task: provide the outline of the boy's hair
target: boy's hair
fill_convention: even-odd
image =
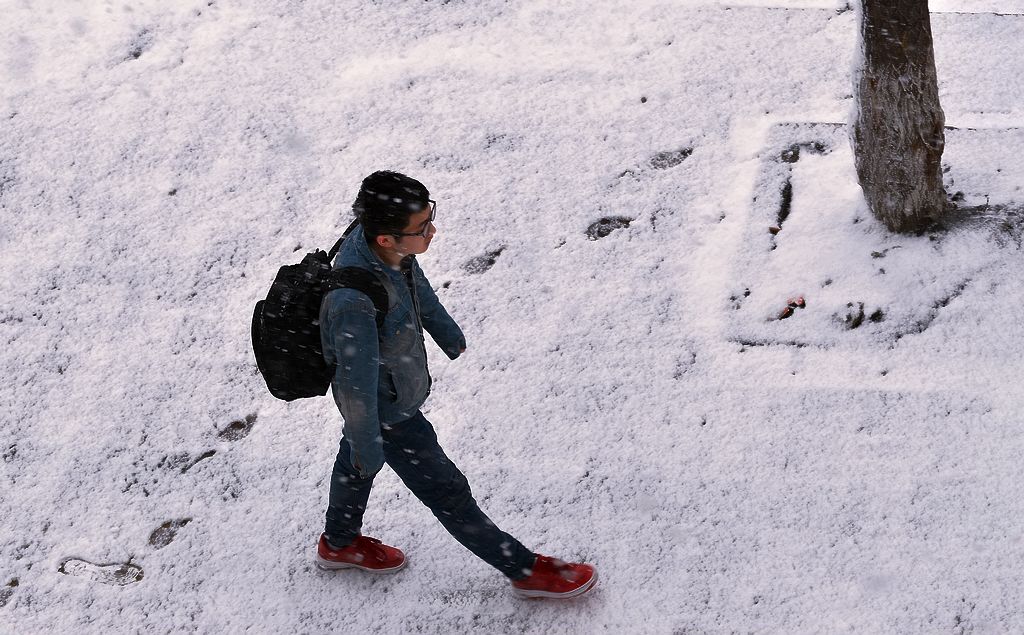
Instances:
[[[353,211],[362,226],[367,239],[372,241],[378,236],[404,232],[410,216],[423,210],[428,204],[429,192],[423,184],[416,180],[403,174],[391,171],[377,171],[365,178],[353,205]]]

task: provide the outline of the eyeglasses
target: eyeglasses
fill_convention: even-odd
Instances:
[[[436,201],[428,199],[428,203],[430,211],[430,215],[423,228],[420,232],[410,233],[393,233],[390,235],[397,237],[402,236],[426,238],[432,222],[435,218],[436,214]]]

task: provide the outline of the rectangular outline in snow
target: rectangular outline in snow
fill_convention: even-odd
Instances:
[[[774,250],[775,233],[766,228],[774,229],[782,192],[792,175],[793,167],[799,160],[799,153],[808,150],[815,154],[827,153],[838,144],[849,142],[846,123],[818,121],[780,122],[772,124],[767,131],[764,144],[758,154],[758,170],[752,193],[739,253],[750,254],[750,258],[738,266],[734,289],[748,289],[752,286],[744,278],[762,269],[760,262]],[[743,302],[736,295],[734,308],[727,310],[726,340],[744,347],[766,347],[832,349],[834,344],[800,340],[789,336],[761,337],[752,333],[753,329],[737,328],[737,317]],[[946,126],[946,131],[1022,133],[1024,127],[1018,126],[991,128]],[[926,326],[922,329],[911,327],[878,341],[879,348],[891,348],[905,337],[923,332]],[[971,281],[969,277],[958,289],[957,294]],[[997,208],[1002,204],[997,202],[985,206]],[[796,157],[792,154],[794,147],[798,149]],[[930,314],[929,325],[936,315]],[[942,307],[931,307],[935,312]],[[817,146],[824,143],[826,147]]]

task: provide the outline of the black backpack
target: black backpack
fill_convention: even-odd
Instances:
[[[257,365],[270,391],[275,397],[287,401],[326,394],[335,370],[325,362],[321,345],[319,318],[322,299],[331,289],[350,288],[362,292],[371,299],[376,310],[377,327],[380,332],[389,306],[388,292],[379,279],[368,270],[356,267],[346,267],[332,272],[331,263],[342,244],[358,223],[356,219],[327,254],[319,249],[305,255],[300,264],[281,266],[266,298],[255,305],[251,330],[252,344]]]

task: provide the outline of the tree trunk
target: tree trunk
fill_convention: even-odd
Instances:
[[[940,106],[927,0],[862,0],[861,23],[861,65],[856,82],[857,113],[852,135],[857,173],[870,211],[892,231],[908,232],[921,230],[944,215],[949,205],[942,183],[941,158],[944,146],[944,114]]]

